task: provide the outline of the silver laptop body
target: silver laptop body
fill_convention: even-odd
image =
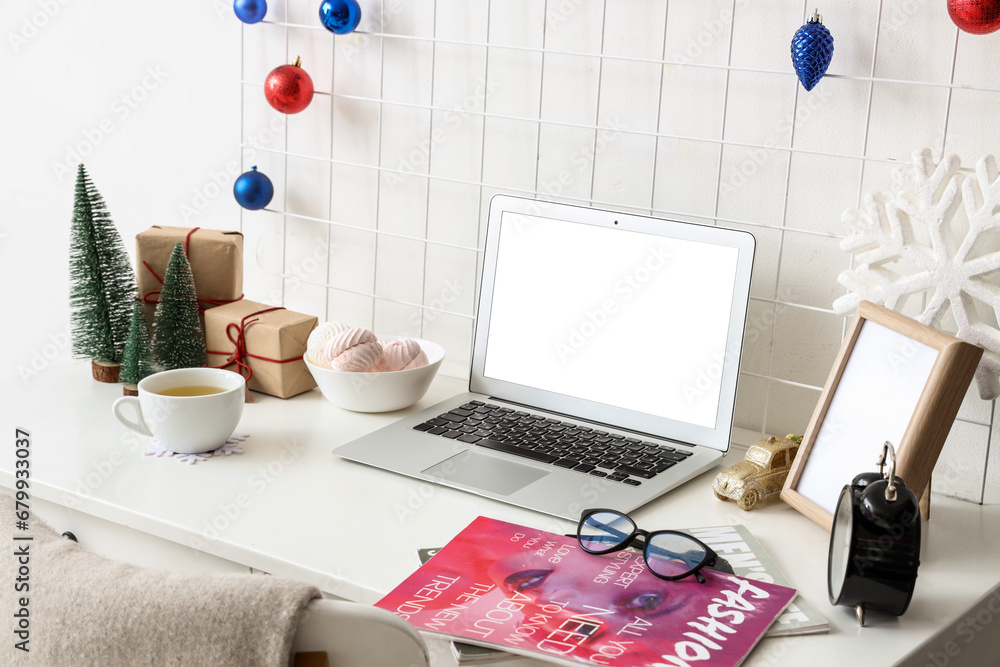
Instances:
[[[714,466],[729,448],[755,242],[751,233],[571,205],[498,195],[491,199],[470,380],[468,392],[411,415],[334,450],[339,457],[573,520],[587,507],[606,507],[628,512]],[[650,478],[615,479],[623,473],[581,464],[575,469],[509,452],[491,436],[482,439],[482,445],[431,432],[430,422],[445,414],[463,414],[483,405],[499,406],[507,414],[528,414],[532,424],[561,422],[569,432],[602,433],[600,439],[653,451],[652,445],[670,448],[680,460]]]

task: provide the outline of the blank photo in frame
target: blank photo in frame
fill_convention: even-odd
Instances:
[[[782,489],[781,499],[830,531],[836,502],[842,487],[860,472],[875,471],[885,441],[892,442],[896,453],[896,473],[922,501],[935,464],[982,355],[982,349],[865,300],[859,306],[810,421],[801,446]]]

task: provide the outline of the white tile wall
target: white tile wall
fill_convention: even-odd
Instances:
[[[316,27],[314,2],[272,0],[266,22],[242,28],[244,169],[255,163],[276,182],[276,197],[267,211],[241,213],[247,244],[248,293],[335,320],[435,339],[448,349],[444,373],[464,376],[469,359],[484,216],[490,195],[501,191],[747,229],[756,235],[758,244],[736,425],[768,433],[803,432],[840,344],[846,320],[831,311],[831,302],[843,292],[836,278],[852,261],[839,247],[844,209],[859,206],[866,192],[892,188],[892,169],[922,147],[958,153],[967,167],[1000,147],[1000,127],[992,120],[1000,97],[1000,71],[993,64],[1000,35],[976,36],[958,32],[941,2],[918,0],[846,1],[819,8],[836,41],[834,59],[827,77],[810,93],[800,86],[791,67],[788,42],[814,6],[804,2],[621,0],[360,0],[364,17],[358,33],[336,37]],[[945,490],[965,494],[980,473],[990,434],[991,406],[970,395],[948,451],[952,461]],[[319,91],[308,110],[285,119],[268,109],[260,88],[268,70],[300,54]]]

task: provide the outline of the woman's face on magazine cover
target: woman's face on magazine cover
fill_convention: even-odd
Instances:
[[[613,579],[595,585],[595,573],[601,570],[585,571],[551,563],[548,558],[527,551],[499,559],[489,567],[489,575],[508,598],[518,593],[528,597],[538,604],[556,604],[577,612],[585,611],[583,605],[613,609],[616,614],[631,618],[637,616],[653,616],[674,611],[683,607],[698,593],[701,585],[694,578],[672,581],[649,577],[638,580],[622,580],[618,586]]]

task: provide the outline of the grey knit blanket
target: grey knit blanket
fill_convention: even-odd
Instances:
[[[32,516],[28,530],[16,530],[15,501],[5,493],[0,496],[0,665],[92,666],[221,666],[286,667],[300,613],[311,599],[321,596],[316,587],[283,578],[251,574],[187,573],[148,569],[112,561],[89,552]]]

